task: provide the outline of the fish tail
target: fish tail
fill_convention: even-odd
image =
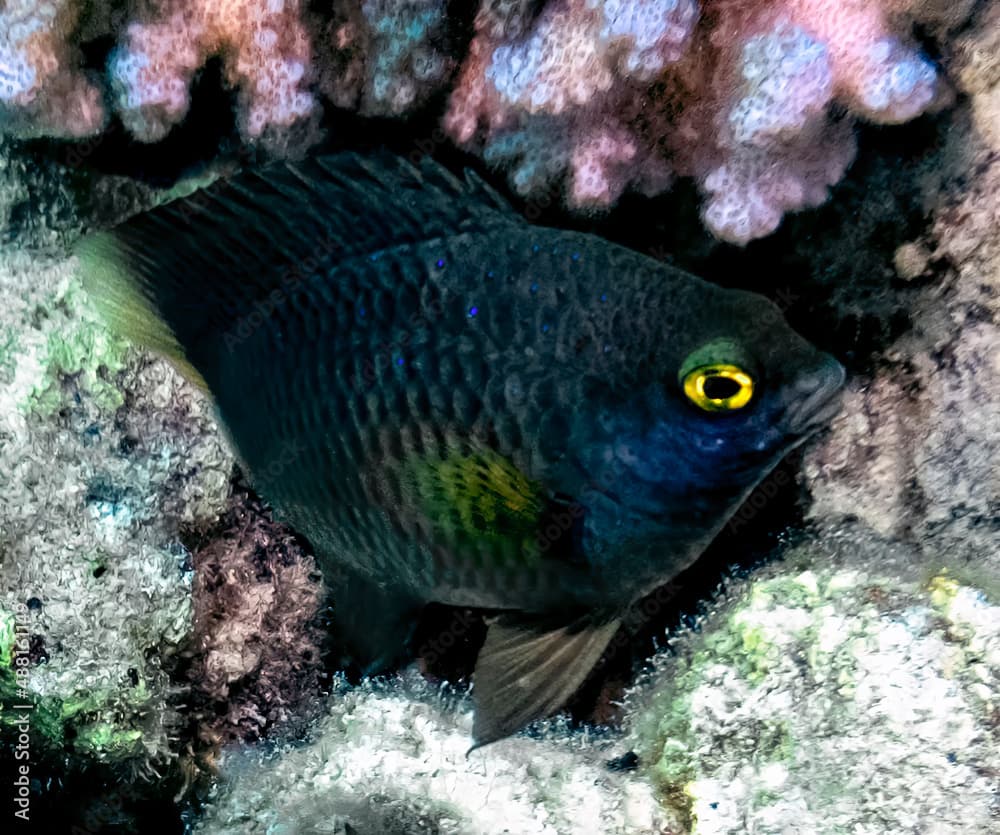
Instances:
[[[592,671],[621,625],[620,617],[612,617],[591,613],[575,619],[564,616],[549,617],[513,612],[501,616],[489,626],[486,639],[477,659],[473,680],[473,700],[476,708],[471,751],[512,734],[534,720],[546,717],[564,706]]]
[[[109,328],[133,343],[160,354],[172,362],[185,377],[204,390],[208,388],[203,376],[190,361],[170,322],[171,316],[164,297],[182,295],[187,288],[156,286],[153,270],[134,269],[126,248],[115,231],[90,234],[81,239],[74,248],[80,264],[80,274],[86,291]],[[171,280],[164,275],[164,284]]]
[[[85,289],[109,326],[124,337],[171,360],[191,380],[207,390],[206,380],[212,381],[225,347],[233,351],[234,334],[281,284],[284,274],[272,265],[295,262],[294,254],[283,249],[278,223],[249,199],[237,200],[223,182],[135,216],[111,230],[92,233],[78,241],[75,248]]]

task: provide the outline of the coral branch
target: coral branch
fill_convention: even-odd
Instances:
[[[100,132],[105,124],[105,112],[100,88],[79,68],[80,56],[70,37],[77,28],[81,6],[72,0],[11,0],[0,6],[0,131],[26,136],[47,135],[62,137],[81,137]]]
[[[189,105],[188,89],[194,74],[211,55],[223,55],[227,80],[240,91],[240,129],[244,136],[255,140],[269,127],[287,127],[309,116],[315,106],[314,95],[305,89],[306,76],[311,64],[311,46],[297,0],[226,0],[222,2],[187,3],[182,0],[166,0],[153,20],[130,23],[123,42],[111,57],[108,69],[119,113],[125,126],[142,141],[157,141],[186,115]]]
[[[212,56],[221,57],[226,83],[237,90],[237,123],[244,139],[281,146],[293,130],[318,119],[321,99],[367,116],[406,117],[441,92],[450,92],[442,126],[454,141],[507,171],[514,189],[531,198],[559,189],[570,207],[586,210],[609,207],[630,187],[652,195],[666,190],[677,176],[693,177],[705,198],[701,216],[710,231],[739,244],[772,233],[786,212],[820,204],[854,158],[854,119],[890,124],[908,121],[944,100],[941,73],[907,36],[916,19],[943,38],[972,8],[967,0],[946,8],[941,0],[564,0],[483,0],[475,17],[472,43],[463,43],[443,0],[335,0],[327,10],[308,13],[300,0],[147,0],[116,31],[111,3],[92,3],[83,22],[79,0],[14,0],[0,10],[0,132],[68,136],[98,133],[105,123],[105,98],[135,138],[157,142],[188,114],[192,79]],[[117,38],[103,82],[79,69],[83,24],[90,38],[110,34]]]

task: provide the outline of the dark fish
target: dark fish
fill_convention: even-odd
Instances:
[[[224,423],[259,491],[313,544],[333,588],[341,626],[371,672],[395,660],[415,613],[428,601],[496,610],[474,674],[475,742],[484,745],[558,709],[580,685],[609,643],[627,606],[691,564],[770,468],[836,413],[844,370],[790,329],[777,307],[759,295],[721,288],[593,236],[529,225],[473,174],[459,180],[429,160],[415,167],[391,155],[341,154],[247,172],[85,239],[79,249],[86,282],[110,319],[128,336],[171,357],[212,394]]]

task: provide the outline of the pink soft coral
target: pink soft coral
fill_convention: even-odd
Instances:
[[[246,141],[285,137],[312,122],[319,114],[319,97],[367,116],[405,117],[452,84],[444,127],[450,138],[507,171],[514,189],[529,198],[547,200],[558,189],[572,208],[610,207],[630,187],[652,195],[666,190],[677,176],[693,177],[704,196],[702,217],[718,237],[741,244],[774,231],[785,212],[819,204],[844,173],[854,154],[854,119],[896,124],[913,118],[942,100],[940,74],[907,37],[916,18],[941,35],[969,12],[967,0],[762,0],[493,0],[481,2],[471,43],[463,44],[449,28],[445,0],[339,0],[307,14],[303,0],[142,0],[122,31],[112,32],[113,3],[97,1],[87,6],[89,34],[115,34],[119,40],[108,64],[107,89],[79,69],[80,0],[9,0],[0,10],[0,132],[77,136],[100,131],[106,118],[103,99],[108,97],[129,133],[144,141],[157,141],[187,115],[192,78],[211,56],[221,57],[227,82],[238,90],[238,124]]]
[[[706,197],[702,215],[707,226],[720,237],[740,244],[774,231],[785,211],[820,204],[854,157],[851,123],[830,119],[830,104],[837,102],[859,116],[886,124],[909,120],[929,108],[940,84],[935,68],[889,24],[889,12],[900,12],[900,3],[816,0],[706,0],[699,14],[692,0],[639,0],[599,3],[594,0],[553,0],[526,33],[507,39],[483,18],[446,116],[446,128],[459,143],[481,148],[492,163],[510,166],[513,186],[526,195],[538,193],[565,173],[567,202],[580,207],[611,205],[628,186],[652,193],[667,186],[671,173],[695,177]]]
[[[80,4],[74,0],[8,0],[0,5],[0,131],[28,136],[45,135],[64,137],[83,137],[103,130],[106,119],[101,90],[92,78],[79,69],[80,55],[71,37],[78,25],[81,11]]]
[[[365,115],[394,116],[406,114],[443,86],[455,62],[439,48],[447,20],[444,0],[334,0],[330,21],[324,25],[319,41],[322,51],[320,90],[338,106],[357,110]]]
[[[188,112],[191,78],[210,56],[223,55],[227,80],[240,91],[240,131],[250,139],[259,138],[267,128],[286,128],[312,114],[316,102],[306,86],[311,65],[311,45],[298,0],[216,0],[212,2],[189,2],[185,0],[164,0],[148,18],[130,23],[121,47],[112,56],[109,71],[122,123],[138,138],[149,142],[160,138]]]

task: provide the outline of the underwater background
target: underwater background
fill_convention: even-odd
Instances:
[[[1000,830],[1000,8],[996,0],[701,0],[485,0],[481,4],[419,0],[80,2],[76,0],[9,0],[0,4],[0,749],[4,832],[143,833],[990,833]],[[696,565],[641,601],[565,714],[467,756],[473,725],[468,681],[486,629],[481,612],[430,605],[411,640],[417,660],[397,673],[364,683],[340,664],[331,600],[308,540],[272,519],[217,424],[211,400],[169,364],[111,333],[84,290],[71,249],[78,239],[250,166],[322,152],[386,148],[415,163],[429,156],[457,173],[468,167],[505,195],[527,222],[588,231],[721,285],[766,294],[805,338],[835,356],[849,371],[843,409],[830,427],[768,475]]]

